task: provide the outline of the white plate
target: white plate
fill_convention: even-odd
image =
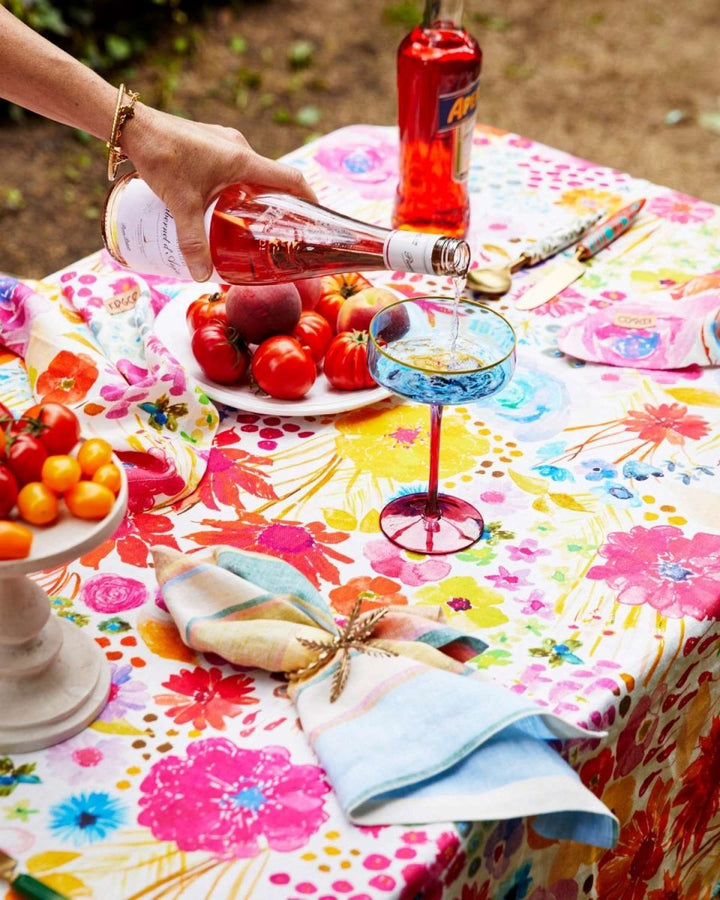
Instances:
[[[192,301],[203,294],[216,290],[218,286],[202,283],[183,291],[167,303],[156,318],[154,329],[158,336],[184,369],[202,388],[211,399],[233,408],[255,413],[291,416],[303,416],[341,413],[369,405],[390,396],[390,392],[381,387],[355,391],[342,391],[332,388],[323,374],[319,374],[311,390],[300,400],[284,400],[257,393],[247,385],[231,386],[217,384],[206,377],[198,365],[191,351],[190,336],[185,319],[186,309]]]

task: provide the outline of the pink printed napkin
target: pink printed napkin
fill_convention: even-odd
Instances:
[[[720,364],[720,272],[696,278],[682,286],[661,295],[627,300],[585,313],[569,322],[559,333],[557,339],[560,350],[575,358],[618,366],[648,369],[678,369],[693,365],[710,366]]]

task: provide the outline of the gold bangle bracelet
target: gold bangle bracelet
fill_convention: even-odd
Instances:
[[[121,132],[125,122],[133,117],[135,103],[138,98],[138,93],[127,90],[122,83],[119,88],[116,106],[110,136],[106,144],[108,151],[108,181],[115,181],[120,164],[128,158],[122,150],[120,143]],[[128,98],[127,102],[124,102],[126,93]]]

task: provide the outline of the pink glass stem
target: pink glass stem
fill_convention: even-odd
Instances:
[[[428,494],[424,517],[429,520],[436,520],[440,518],[440,512],[438,506],[438,481],[441,427],[443,406],[439,404],[431,404],[430,456]]]

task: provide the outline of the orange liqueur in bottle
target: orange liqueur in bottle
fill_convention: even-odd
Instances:
[[[469,204],[467,181],[476,110],[477,91],[482,61],[482,52],[476,40],[461,26],[462,0],[426,0],[424,22],[404,38],[398,50],[397,65],[398,119],[400,139],[399,180],[393,215],[393,227],[440,233],[461,238],[467,233],[469,222]]]

